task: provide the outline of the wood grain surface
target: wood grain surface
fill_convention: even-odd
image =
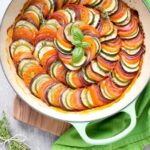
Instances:
[[[62,121],[51,118],[48,117],[41,114],[30,107],[17,96],[16,95],[14,102],[13,110],[13,114],[14,118],[22,122],[30,125],[34,127],[38,128],[42,130],[53,134],[59,136],[63,134],[70,126],[71,125],[67,123]]]

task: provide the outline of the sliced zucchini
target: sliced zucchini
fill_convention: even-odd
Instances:
[[[109,55],[111,54],[106,53],[101,50],[100,55],[107,60],[113,62],[119,60],[119,55],[118,54],[112,55],[114,54]]]
[[[110,70],[109,70],[103,66],[97,61],[98,66],[102,71],[106,73],[110,72]]]
[[[74,81],[72,81],[73,77],[72,78],[73,72],[72,71],[68,71],[66,75],[66,80],[68,85],[72,88],[77,88],[77,87],[74,83]]]
[[[28,11],[33,11],[38,15],[40,20],[43,20],[43,15],[40,9],[37,7],[33,5],[31,5],[25,10]]]
[[[30,43],[25,40],[20,39],[20,40],[15,41],[11,44],[10,48],[10,52],[12,59],[13,57],[13,56],[19,52],[31,52],[32,53],[34,49],[34,48]]]
[[[117,37],[118,33],[117,29],[118,28],[114,27],[113,32],[110,34],[106,36],[100,38],[101,43],[102,42],[114,39]]]
[[[67,110],[71,110],[71,109],[68,104],[67,101],[68,94],[72,91],[69,87],[68,89],[63,92],[62,97],[62,101],[63,105]]]
[[[95,81],[89,78],[88,74],[86,70],[87,69],[82,68],[83,76],[84,80],[88,82],[89,83],[95,83]]]
[[[125,14],[123,14],[125,15],[115,21],[116,24],[119,24],[125,22],[127,20],[128,16],[130,13],[130,9],[128,7],[127,10]]]
[[[96,44],[97,50],[96,54],[100,54],[99,53],[101,49],[101,45],[100,41],[97,37],[93,37],[94,40]]]
[[[72,35],[71,34],[71,30],[73,23],[68,23],[70,24],[67,24],[64,30],[64,33],[66,40],[72,43],[74,40]]]
[[[94,105],[91,97],[89,92],[87,88],[84,88],[81,93],[81,99],[84,106],[90,108],[94,107]]]
[[[40,42],[36,44],[34,54],[33,54],[36,59],[41,60],[44,54],[49,51],[54,49],[53,44],[54,43],[44,40],[40,41]]]
[[[71,0],[71,2],[69,3],[74,4],[78,4],[79,2],[79,0]]]
[[[66,54],[71,54],[72,50],[72,48],[68,48],[63,46],[58,40],[54,40],[54,43],[58,50],[63,53]]]
[[[103,89],[100,85],[100,87],[102,94],[106,99],[110,100],[114,100],[116,98],[111,95],[110,94],[104,85]],[[102,82],[101,84],[106,84],[106,83],[102,83],[105,82],[105,80],[103,81]]]
[[[95,16],[92,10],[90,9],[88,9],[89,13],[89,20],[88,24],[91,25],[94,23],[95,17]]]
[[[39,75],[35,77],[31,83],[31,90],[34,95],[37,96],[38,93],[40,89],[40,86],[44,83],[50,79],[49,75],[45,74],[39,74]]]
[[[39,62],[34,59],[23,59],[19,64],[17,70],[18,74],[22,79],[22,76],[26,69],[27,70],[30,66],[34,66],[39,65]]]
[[[50,77],[56,78],[57,74],[58,73],[56,73],[58,68],[63,65],[62,64],[60,61],[56,61],[52,63],[50,67],[50,72],[48,73],[52,76]]]
[[[138,35],[140,30],[138,26],[137,29],[132,35],[123,37],[121,36],[119,36],[123,39],[130,39],[134,38]]]
[[[51,25],[55,27],[57,29],[59,29],[61,26],[57,20],[55,19],[51,19],[46,22],[46,23]]]
[[[93,7],[97,7],[101,4],[102,0],[94,0],[90,2],[89,5],[89,6]]]
[[[100,20],[101,19],[100,14],[96,13],[93,9],[90,9],[88,10],[92,12],[92,15],[94,15],[93,20],[92,19],[91,23],[88,23],[91,25],[96,28],[99,24]],[[90,13],[90,12],[89,11],[89,13]],[[91,17],[92,17],[92,16],[91,15]]]
[[[115,22],[116,25],[120,26],[124,26],[128,24],[130,22],[131,18],[131,11],[128,7],[127,12],[127,16],[123,21],[119,22]]]
[[[54,95],[53,97],[54,93],[58,90],[57,89],[63,86],[61,83],[58,83],[56,84],[49,89],[47,96],[48,100],[50,104],[54,105],[54,100],[55,102],[54,97]]]
[[[75,22],[76,14],[74,11],[68,8],[65,9],[65,10],[70,13],[72,20],[71,22]]]
[[[17,22],[15,26],[15,28],[19,28],[18,27],[22,26],[32,31],[34,31],[32,30],[38,31],[36,27],[31,23],[27,21],[23,20],[21,20]]]
[[[66,67],[67,68],[70,70],[79,70],[80,68],[81,67],[76,67],[70,64],[64,64]]]
[[[100,67],[98,63],[94,60],[94,61],[91,62],[91,66],[93,71],[100,75],[104,77],[107,76],[106,72],[103,71]]]
[[[107,11],[109,16],[110,15],[114,13],[118,10],[118,0],[111,0],[112,3],[111,3],[110,7],[106,8],[105,9],[106,13]]]
[[[125,64],[125,63],[121,61],[121,65],[126,72],[131,73],[137,72],[139,69],[139,64],[137,65],[136,63],[137,67],[136,65],[135,67],[128,64]]]
[[[118,75],[114,72],[112,72],[111,76],[112,74],[112,81],[116,84],[120,86],[126,86],[132,81],[130,80],[124,80],[119,77],[119,75]]]
[[[134,55],[138,53],[141,49],[141,46],[136,49],[127,49],[123,47],[122,46],[122,50],[126,52],[130,55]]]

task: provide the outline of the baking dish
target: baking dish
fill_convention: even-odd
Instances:
[[[7,1],[8,5],[9,5],[7,11],[6,11],[2,21],[0,35],[0,54],[2,66],[6,76],[9,82],[16,92],[21,98],[23,100],[33,108],[47,116],[66,121],[72,124],[76,128],[83,139],[87,142],[91,144],[95,144],[100,145],[108,144],[116,141],[120,139],[126,135],[135,127],[136,123],[135,105],[137,96],[139,95],[145,86],[149,79],[150,75],[150,69],[148,69],[150,64],[150,51],[147,50],[150,46],[149,40],[150,38],[149,24],[148,21],[150,17],[149,13],[142,2],[142,1],[137,2],[133,1],[127,1],[131,7],[135,8],[138,10],[141,22],[142,22],[145,34],[145,38],[146,52],[144,58],[143,64],[140,75],[134,83],[129,89],[121,98],[122,99],[117,102],[109,105],[109,106],[102,108],[97,108],[80,112],[68,112],[52,107],[50,107],[43,103],[37,98],[32,95],[29,90],[25,86],[22,81],[17,75],[13,63],[10,58],[8,51],[9,40],[7,38],[7,30],[12,24],[15,18],[20,11],[26,1],[24,0],[21,1],[17,0]],[[131,122],[127,129],[118,134],[113,137],[106,139],[101,139],[97,140],[89,138],[86,133],[86,126],[91,122],[97,120],[102,120],[111,116],[119,112],[125,112],[129,114],[131,118]]]

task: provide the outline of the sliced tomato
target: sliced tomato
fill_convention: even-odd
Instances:
[[[49,103],[46,96],[47,92],[47,90],[51,87],[56,84],[54,80],[51,78],[50,77],[49,81],[44,82],[40,87],[40,89],[39,87],[40,91],[38,91],[38,94],[41,99],[42,100],[49,105]]]
[[[90,79],[91,79],[98,82],[102,80],[103,78],[103,77],[93,71],[90,65],[89,64],[86,68],[86,71]]]
[[[69,42],[65,39],[63,31],[65,29],[61,28],[60,28],[57,33],[56,37],[57,39],[64,47],[71,48],[73,46],[69,43],[67,43]]]
[[[140,31],[136,37],[132,39],[126,40],[122,40],[122,46],[128,49],[135,49],[142,45],[144,41],[144,36],[143,31]]]
[[[59,52],[58,54],[61,61],[65,63],[66,64],[71,64],[72,62],[72,55],[66,55]]]
[[[36,37],[37,32],[32,30],[28,30],[30,29],[23,27],[25,26],[20,26],[16,28],[15,27],[13,34],[13,40],[15,41],[19,39],[24,39],[33,44],[34,42],[35,37]]]
[[[52,105],[56,106],[57,107],[61,107],[60,98],[61,93],[65,91],[63,90],[66,90],[67,86],[66,88],[63,84],[62,86],[60,86],[56,89],[52,91],[53,93],[52,98],[53,96],[52,101]]]
[[[125,26],[121,27],[118,27],[118,35],[121,37],[126,37],[131,35],[137,31],[138,29],[138,21],[133,15],[132,18],[130,22],[130,23]]]
[[[108,91],[110,95],[113,95],[111,96],[115,98],[114,99],[118,98],[120,95],[121,97],[121,95],[124,91],[126,88],[124,87],[119,87],[115,84],[113,82],[111,79],[111,77],[109,77],[105,80],[105,84],[104,85],[107,91]]]
[[[130,64],[135,64],[139,62],[140,62],[142,56],[144,52],[144,50],[142,47],[141,49],[138,53],[134,55],[130,55],[123,51],[121,51],[120,55],[123,60],[124,58],[126,62]]]
[[[91,99],[92,97],[93,102],[96,107],[99,106],[101,106],[105,104],[105,102],[103,101],[101,101],[100,96],[100,89],[98,85],[94,84],[90,86],[89,85],[88,89],[90,93]]]
[[[40,63],[43,65],[41,66],[46,66],[47,61],[50,57],[55,56],[57,56],[57,52],[54,48],[54,50],[51,50],[45,53],[40,61]]]
[[[83,87],[82,82],[80,79],[79,72],[80,71],[72,71],[72,76],[71,81],[75,84],[73,85],[77,85],[75,86],[79,88],[82,87]]]
[[[112,22],[111,22],[107,19],[101,19],[101,21],[97,28],[97,29],[99,33],[100,37],[106,36],[112,32],[113,30],[113,26]]]
[[[107,60],[100,56],[98,56],[97,59],[98,63],[103,67],[106,68],[111,71],[115,66],[116,63],[115,62],[111,62]]]
[[[120,63],[121,62],[118,62],[115,67],[114,70],[120,77],[121,79],[126,80],[130,80],[134,78],[136,76],[137,72],[131,73],[125,72],[122,67]]]
[[[76,15],[76,19],[75,17],[76,20],[81,20],[80,12],[79,9],[79,5],[73,4],[67,4],[66,7],[74,11]]]
[[[45,72],[42,67],[38,66],[32,66],[28,68],[23,74],[23,79],[27,87],[29,87],[31,80],[37,75],[41,73],[45,73]]]
[[[101,5],[100,5],[101,7],[100,8],[101,11],[102,11],[108,8],[112,5],[113,2],[112,2],[113,0],[104,0],[101,2]],[[101,9],[102,9],[102,10]]]
[[[46,2],[44,1],[46,0],[32,0],[30,3],[30,5],[34,5],[39,8],[42,12],[44,17],[46,17],[48,14],[50,10],[49,9]]]
[[[59,23],[60,25],[64,26],[68,24],[69,23],[67,18],[65,14],[60,10],[59,10],[55,12],[49,16],[48,15],[48,19],[56,19]]]
[[[119,37],[118,37],[114,40],[103,42],[101,46],[103,47],[101,48],[109,52],[110,53],[118,53],[120,51],[121,47],[121,41]]]
[[[66,76],[67,70],[63,64],[59,65],[59,66],[56,71],[56,79],[61,82],[64,83],[66,83],[66,78],[65,80]]]
[[[80,4],[79,8],[81,20],[82,21],[87,24],[88,24],[89,20],[89,12],[87,8],[81,5]]]
[[[87,54],[86,50],[87,51],[91,52],[90,53],[90,55],[91,59],[90,57],[91,60],[94,59],[97,53],[97,49],[95,41],[93,38],[94,37],[88,36],[84,36],[83,41],[89,43],[90,45],[90,46],[84,49]]]
[[[92,35],[98,37],[100,36],[100,35],[98,31],[93,27],[89,25],[85,24],[81,24],[80,27],[80,29],[84,32],[82,33]]]
[[[41,41],[44,40],[53,41],[56,36],[56,32],[49,28],[42,28],[37,34],[34,41],[34,44],[36,44]]]
[[[13,62],[16,64],[20,62],[22,59],[27,58],[33,58],[33,57],[32,53],[28,52],[24,53],[26,52],[19,52],[16,54],[14,54],[13,58]]]
[[[40,22],[40,20],[38,16],[31,12],[25,12],[21,17],[22,20],[25,20],[31,23],[37,27],[38,28],[39,28]]]
[[[89,4],[91,0],[80,0],[80,4],[83,5],[88,5]]]
[[[49,57],[46,62],[44,67],[45,69],[46,71],[47,69],[47,73],[49,71],[49,67],[52,63],[58,59],[58,56],[56,55],[52,55],[54,56]]]
[[[124,2],[120,1],[119,2],[119,6],[117,12],[111,15],[110,17],[112,22],[115,22],[124,16],[127,11],[127,6]]]

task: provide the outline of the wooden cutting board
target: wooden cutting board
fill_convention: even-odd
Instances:
[[[48,117],[41,114],[30,107],[23,101],[17,96],[16,97],[14,101],[13,112],[13,113],[14,118],[17,120],[32,126],[38,128],[42,130],[53,134],[59,136],[63,134],[71,125],[65,122],[51,118]]]

